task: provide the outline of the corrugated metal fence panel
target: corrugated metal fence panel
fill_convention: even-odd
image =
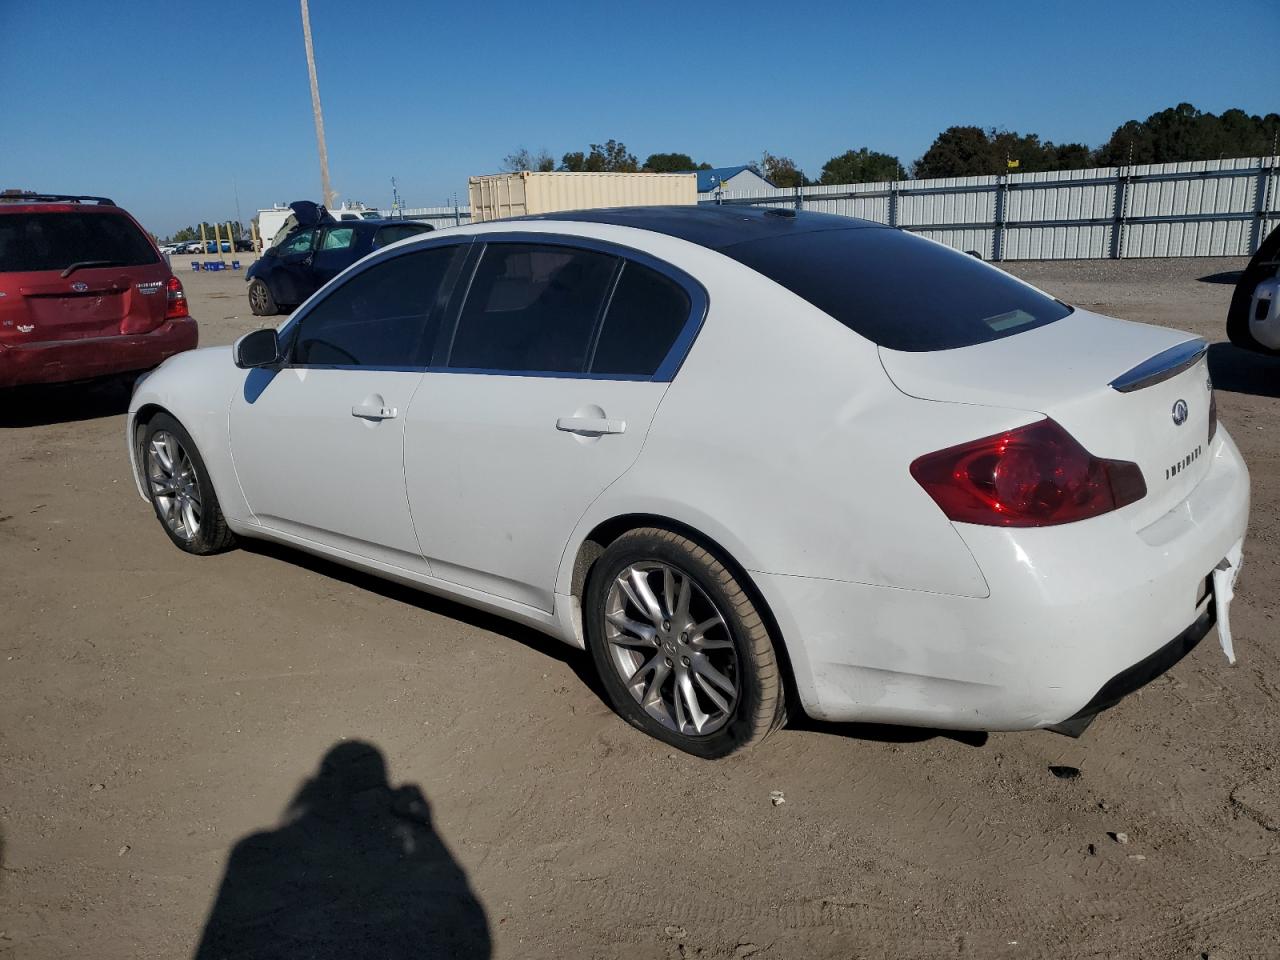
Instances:
[[[383,217],[391,217],[421,220],[429,223],[438,229],[459,224],[470,224],[470,214],[469,209],[465,204],[457,207],[446,206],[411,208],[406,208],[396,211],[386,209],[378,210]],[[455,224],[455,214],[457,219]]]
[[[1280,219],[1280,157],[1220,160],[994,176],[805,187],[800,192],[802,208],[894,223],[955,247],[1005,259],[1038,259],[1249,255]],[[772,206],[795,206],[796,190],[776,189],[725,194],[722,201]],[[716,202],[713,194],[703,194],[700,202]]]
[[[889,199],[884,190],[884,184],[872,184],[850,185],[818,185],[801,188],[804,209],[870,220],[883,223],[889,223]]]
[[[906,191],[919,190],[932,192],[920,193],[903,192],[898,199],[897,225],[902,226],[994,223],[997,177],[983,177],[934,179],[899,182],[899,187]],[[889,184],[884,184],[881,189],[888,189]]]
[[[914,234],[928,238],[966,252],[975,251],[985,260],[990,260],[994,255],[994,243],[995,233],[993,229],[970,228],[953,230],[941,229],[912,230]]]

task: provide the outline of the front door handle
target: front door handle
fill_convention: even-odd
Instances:
[[[557,420],[556,425],[557,430],[588,436],[597,436],[607,434],[622,434],[626,428],[625,420],[596,417],[562,417]]]
[[[373,404],[359,404],[351,407],[351,416],[364,419],[381,421],[397,417],[398,413],[397,408]]]

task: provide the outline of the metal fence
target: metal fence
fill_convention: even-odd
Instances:
[[[990,176],[771,189],[699,195],[699,202],[789,207],[870,219],[923,235],[990,260],[1032,260],[1251,255],[1280,221],[1280,156]],[[403,209],[395,214],[432,223],[437,228],[471,222],[467,205]]]
[[[469,207],[465,205],[447,205],[433,207],[405,208],[395,211],[384,209],[379,211],[383,216],[419,220],[429,223],[438,229],[448,226],[456,226],[470,223],[470,214]]]
[[[1252,254],[1271,230],[1280,225],[1280,156],[1023,174],[824,186],[700,195],[700,202],[789,207],[865,218],[921,234],[992,260],[1212,256],[1246,256]]]

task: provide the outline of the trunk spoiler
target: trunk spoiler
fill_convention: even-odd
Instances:
[[[1201,339],[1193,339],[1165,350],[1143,361],[1110,382],[1109,386],[1121,393],[1137,391],[1172,378],[1194,365],[1204,356],[1208,348],[1208,343]]]

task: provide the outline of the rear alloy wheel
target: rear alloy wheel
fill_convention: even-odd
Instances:
[[[249,303],[253,314],[259,316],[272,316],[280,313],[279,308],[268,286],[263,280],[255,278],[250,284],[248,291]]]
[[[169,537],[181,550],[198,555],[220,552],[234,545],[235,539],[225,522],[204,465],[190,437],[177,421],[166,414],[157,414],[144,426],[139,450],[148,494],[157,516]]]
[[[622,717],[645,732],[693,754],[708,758],[720,757],[758,741],[784,722],[783,693],[772,642],[755,606],[733,576],[713,555],[687,538],[663,529],[646,529],[629,532],[611,545],[594,567],[587,592],[588,644],[612,703]]]

